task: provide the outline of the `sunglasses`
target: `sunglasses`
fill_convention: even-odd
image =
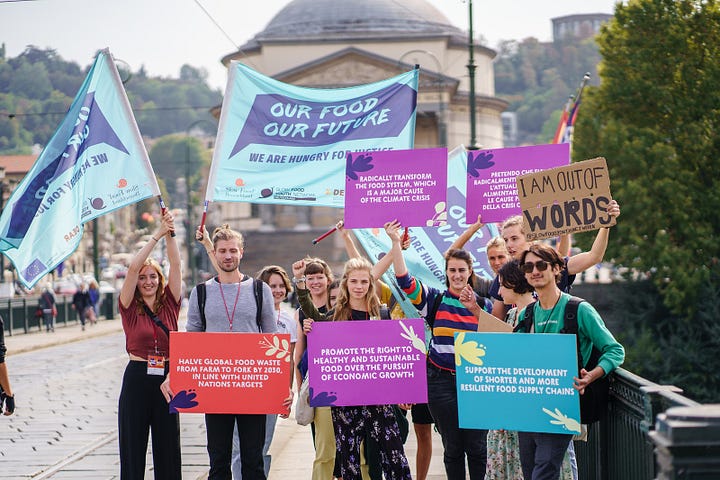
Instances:
[[[547,270],[550,264],[547,261],[541,260],[536,262],[527,262],[521,265],[520,266],[520,270],[525,274],[532,273],[535,267],[540,272]]]

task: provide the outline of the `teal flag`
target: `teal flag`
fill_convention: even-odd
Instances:
[[[335,89],[319,89],[289,85],[263,75],[238,62],[231,62],[205,201],[220,201],[338,207],[344,207],[345,171],[347,153],[413,148],[418,77],[418,69],[375,83]]]
[[[82,236],[84,223],[111,211],[160,193],[151,165],[114,62],[108,50],[98,53],[95,61],[64,119],[28,173],[14,191],[0,217],[0,248],[16,267],[19,280],[29,288],[76,250]]]

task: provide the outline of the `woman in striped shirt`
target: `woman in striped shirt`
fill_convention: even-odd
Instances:
[[[452,249],[445,253],[446,290],[442,291],[428,286],[409,274],[400,249],[400,224],[391,221],[385,228],[393,243],[394,268],[398,284],[428,323],[432,333],[427,362],[428,402],[430,410],[442,438],[444,449],[444,463],[448,480],[464,480],[466,476],[465,459],[467,459],[470,480],[481,480],[485,477],[486,461],[486,442],[487,430],[461,429],[459,425],[455,373],[454,333],[465,331],[477,332],[480,308],[471,285],[473,280],[472,257],[466,250]]]

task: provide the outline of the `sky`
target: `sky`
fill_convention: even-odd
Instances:
[[[77,62],[83,67],[91,65],[95,51],[108,47],[115,58],[124,62],[135,72],[143,65],[150,76],[178,77],[182,64],[207,69],[210,87],[225,90],[226,68],[219,62],[222,57],[233,52],[260,31],[290,0],[0,0],[0,43],[6,44],[6,57],[16,57],[28,44],[41,48],[53,48],[63,59]],[[543,41],[551,40],[552,33],[551,18],[580,13],[613,13],[615,0],[473,0],[473,28],[476,38],[481,34],[492,48],[501,40],[521,40],[531,36]],[[443,13],[450,22],[464,31],[468,31],[468,0],[427,0]],[[404,0],[389,0],[402,4]]]

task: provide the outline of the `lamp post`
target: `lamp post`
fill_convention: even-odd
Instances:
[[[186,201],[186,216],[187,220],[186,231],[186,243],[188,262],[190,269],[190,279],[193,285],[197,283],[196,261],[193,252],[193,230],[191,222],[192,209],[190,185],[190,133],[194,127],[204,122],[213,125],[210,121],[203,119],[199,119],[190,124],[186,129],[186,137],[185,179]]]
[[[438,94],[438,143],[443,147],[447,145],[446,130],[444,116],[444,103],[442,86],[443,84],[441,76],[438,76],[437,84]],[[442,75],[442,66],[436,55],[431,51],[419,49],[413,49],[402,54],[398,62],[402,63],[404,58],[408,55],[421,53],[429,56],[435,63],[437,69],[436,72],[440,75]],[[421,62],[414,61],[416,64]]]
[[[468,0],[469,12],[469,41],[468,46],[469,60],[467,65],[469,76],[469,99],[470,121],[470,126],[471,132],[469,149],[477,149],[476,134],[476,111],[475,84],[475,71],[476,67],[474,61],[474,47],[473,24],[473,10],[472,8],[473,0]]]

